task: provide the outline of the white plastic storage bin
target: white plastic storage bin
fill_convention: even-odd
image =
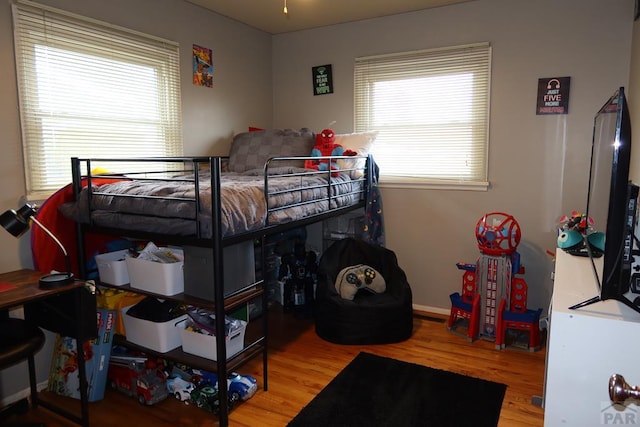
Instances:
[[[101,282],[108,284],[119,286],[129,283],[129,277],[125,257],[128,252],[128,249],[96,255],[95,258],[99,274],[99,278]]]
[[[171,252],[181,261],[170,263],[163,263],[130,257],[126,257],[126,263],[131,287],[162,295],[171,296],[184,292],[184,277],[183,273],[184,261],[183,250],[175,248],[170,248]]]
[[[192,354],[216,361],[217,359],[217,345],[216,336],[194,332],[185,328],[190,324],[191,320],[187,318],[176,325],[180,333],[182,341],[182,348],[184,352]],[[238,319],[240,327],[231,331],[226,338],[226,357],[228,359],[241,351],[244,347],[244,339],[247,322]]]
[[[154,322],[127,315],[127,311],[133,306],[123,307],[121,311],[123,318],[127,340],[133,343],[162,353],[170,351],[182,345],[180,332],[176,326],[182,322],[187,318],[186,314],[165,322]]]

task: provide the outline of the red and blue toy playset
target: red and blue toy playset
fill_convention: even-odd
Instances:
[[[471,342],[479,337],[495,342],[496,349],[501,349],[507,347],[507,337],[510,332],[528,333],[528,341],[525,345],[528,350],[533,351],[540,349],[540,339],[539,320],[542,309],[534,310],[527,309],[527,284],[523,277],[524,268],[520,263],[520,255],[516,250],[521,238],[520,226],[513,216],[500,212],[493,212],[484,215],[477,223],[475,230],[480,256],[475,264],[457,263],[457,267],[463,271],[462,284],[462,294],[457,292],[450,295],[451,310],[447,326],[452,332],[466,324],[466,336]]]

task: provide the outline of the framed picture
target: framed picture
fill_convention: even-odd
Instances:
[[[312,71],[313,91],[314,96],[318,95],[322,95],[329,94],[333,93],[332,68],[331,63],[326,65],[312,67]]]
[[[213,63],[212,50],[208,48],[202,47],[194,44],[192,49],[193,55],[193,83],[198,86],[213,87]]]
[[[537,101],[536,112],[537,115],[559,114],[568,114],[571,77],[553,77],[551,78],[544,78],[538,79]]]

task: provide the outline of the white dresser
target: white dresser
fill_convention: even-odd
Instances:
[[[544,405],[545,411],[545,427],[568,426],[583,427],[609,425],[640,425],[640,407],[632,402],[621,410],[611,405],[608,393],[608,380],[613,373],[621,374],[631,386],[640,385],[640,314],[620,302],[613,300],[602,301],[576,310],[569,310],[568,307],[595,296],[599,293],[589,258],[571,256],[560,250],[556,251],[555,279],[550,316],[550,327],[548,339]],[[596,260],[596,267],[601,270],[602,262],[602,258]]]

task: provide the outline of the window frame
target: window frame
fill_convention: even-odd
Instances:
[[[476,159],[480,159],[475,166],[476,175],[469,179],[462,178],[446,179],[425,175],[414,176],[385,174],[381,167],[380,185],[384,187],[397,188],[420,188],[486,191],[490,185],[488,178],[491,63],[492,49],[488,42],[470,44],[356,58],[354,66],[354,119],[356,132],[377,131],[384,136],[384,128],[376,127],[372,97],[375,83],[391,81],[399,79],[406,80],[422,77],[450,76],[463,70],[474,73],[473,87],[483,89],[482,97],[477,97],[473,107],[473,119],[469,121],[473,133],[479,134],[472,139],[473,143],[472,149]],[[422,129],[427,128],[426,122],[418,125]],[[461,64],[465,59],[465,53],[469,64]],[[445,129],[444,121],[437,126]],[[380,141],[380,136],[374,150],[374,155]],[[447,69],[447,61],[451,62],[451,66]]]
[[[71,157],[101,157],[118,158],[160,156],[178,157],[183,154],[180,72],[180,55],[178,43],[26,0],[17,0],[12,3],[14,45],[26,198],[35,201],[45,199],[71,180]],[[80,60],[87,57],[98,64],[110,62],[115,67],[104,67],[95,74],[101,76],[103,86],[110,85],[114,93],[123,93],[136,79],[133,68],[154,78],[145,81],[135,99],[144,105],[109,106],[107,97],[107,108],[99,108],[99,102],[80,103],[77,98],[87,90],[83,88],[70,93],[68,105],[64,106],[54,83],[43,89],[46,76],[39,80],[40,73],[35,71],[42,67],[41,51],[46,51],[52,64],[65,64],[68,70],[75,63],[79,72],[87,70]]]

